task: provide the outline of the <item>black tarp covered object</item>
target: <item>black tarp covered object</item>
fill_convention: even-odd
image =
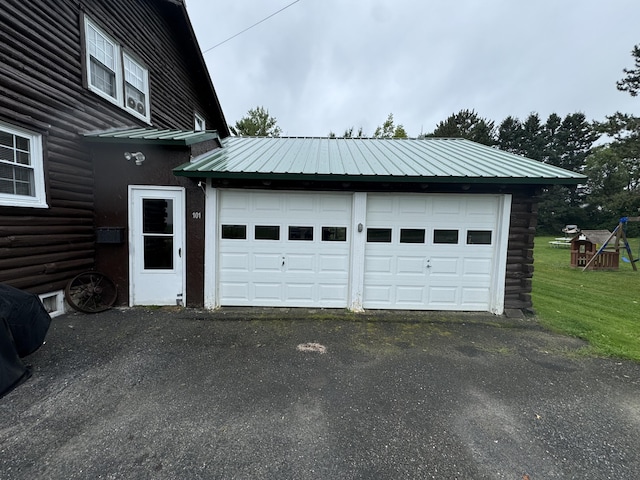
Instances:
[[[36,351],[43,343],[51,322],[50,316],[37,296],[6,285],[0,284],[0,396],[4,395],[19,383],[30,375],[30,371],[20,359]]]
[[[17,354],[10,329],[5,319],[0,316],[0,398],[30,376],[30,369],[26,367]]]

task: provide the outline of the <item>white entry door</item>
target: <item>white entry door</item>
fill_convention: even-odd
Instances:
[[[185,270],[184,265],[185,254],[184,249],[184,189],[177,187],[147,187],[129,186],[129,223],[130,305],[184,305]]]

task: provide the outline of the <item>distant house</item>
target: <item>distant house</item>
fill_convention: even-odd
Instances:
[[[42,295],[51,311],[61,308],[63,287],[77,274],[87,269],[104,268],[120,287],[120,303],[129,303],[132,278],[144,286],[145,281],[136,277],[145,266],[135,262],[139,257],[151,262],[171,261],[174,269],[202,282],[202,263],[184,261],[187,248],[193,258],[203,257],[203,218],[194,213],[203,211],[203,193],[196,181],[175,177],[170,169],[218,145],[229,132],[182,0],[95,0],[88,2],[65,0],[4,0],[0,9],[0,89],[0,282]],[[147,236],[148,215],[166,216],[161,237]],[[182,278],[171,288],[172,303],[183,298],[187,282]],[[160,245],[176,259],[152,260]],[[202,305],[203,287],[193,289],[190,302]],[[170,219],[180,219],[174,240],[167,231]],[[137,155],[126,161],[125,152]]]

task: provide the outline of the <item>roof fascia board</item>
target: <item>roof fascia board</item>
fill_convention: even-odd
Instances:
[[[176,176],[242,180],[261,180],[266,181],[277,180],[323,182],[334,181],[388,183],[445,183],[468,184],[507,184],[530,185],[576,185],[584,182],[587,178],[541,178],[495,177],[450,177],[446,176],[438,177],[387,176],[358,175],[356,176],[342,175],[312,174],[268,174],[225,172],[218,172],[191,170],[184,170],[189,164],[185,164],[172,170]]]

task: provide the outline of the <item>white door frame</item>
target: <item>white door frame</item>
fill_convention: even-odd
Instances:
[[[218,231],[219,215],[218,208],[220,191],[216,188],[207,185],[206,189],[205,208],[205,237],[204,268],[204,307],[207,309],[214,309],[220,307],[219,298],[217,293],[218,285],[218,278],[217,274],[218,262]]]
[[[186,305],[186,229],[185,206],[185,188],[172,186],[162,186],[128,185],[128,202],[129,208],[128,217],[129,267],[129,306],[140,305]],[[141,215],[136,210],[136,199],[139,194],[143,198],[162,198],[171,197],[177,200],[174,206],[174,258],[174,274],[180,277],[176,286],[176,296],[171,295],[158,301],[148,302],[136,301],[135,286],[135,276],[137,271],[136,262],[140,262],[144,252],[137,249],[136,236],[139,235],[137,222],[142,221],[136,215]],[[159,276],[164,273],[159,271]]]

